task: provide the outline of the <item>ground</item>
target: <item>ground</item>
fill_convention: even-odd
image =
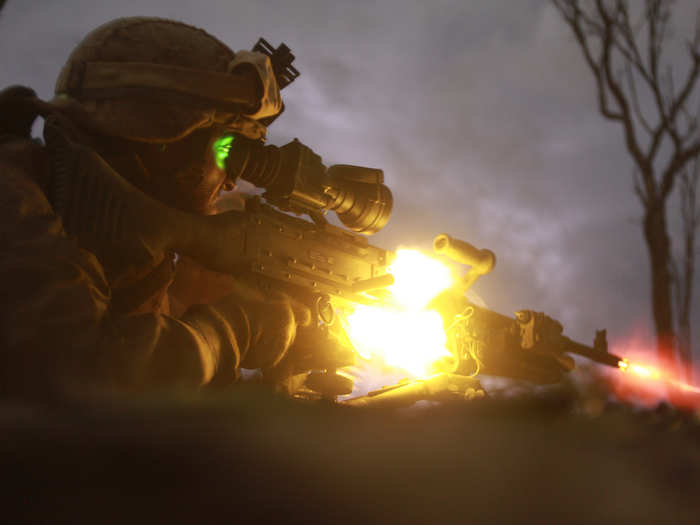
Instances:
[[[221,522],[356,523],[700,523],[700,419],[662,406],[651,411],[611,403],[595,417],[586,414],[569,391],[551,392],[544,396],[433,406],[409,410],[377,411],[292,402],[251,386],[212,396],[152,396],[140,399],[51,404],[3,403],[0,407],[0,468],[5,481],[0,508],[10,523],[217,523]]]

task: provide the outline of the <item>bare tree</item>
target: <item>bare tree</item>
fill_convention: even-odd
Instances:
[[[662,62],[662,52],[669,27],[672,0],[646,0],[638,19],[634,20],[627,0],[551,0],[572,30],[596,82],[599,110],[605,118],[620,124],[623,130],[626,147],[633,160],[635,169],[634,189],[643,206],[643,229],[651,267],[652,306],[656,330],[658,356],[665,366],[675,367],[676,330],[672,300],[674,284],[680,293],[678,318],[688,327],[685,335],[690,336],[689,325],[694,257],[694,236],[697,225],[695,206],[695,190],[697,182],[688,170],[688,166],[700,153],[700,135],[698,131],[698,112],[690,111],[700,70],[700,11],[692,38],[685,43],[690,66],[680,85],[676,86],[672,67]],[[675,273],[667,217],[668,198],[680,178],[681,201],[687,204],[694,221],[685,221],[686,247],[683,271]],[[685,350],[689,352],[689,338]],[[678,279],[685,280],[683,286]]]

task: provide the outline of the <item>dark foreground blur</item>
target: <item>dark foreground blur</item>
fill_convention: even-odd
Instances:
[[[370,411],[335,406],[298,404],[246,387],[214,398],[185,399],[161,398],[137,402],[105,402],[48,408],[5,403],[0,406],[0,467],[4,486],[0,498],[0,523],[220,523],[224,522],[335,523],[570,523],[700,523],[700,423],[697,417],[667,409],[640,412],[614,405],[595,418],[576,414],[575,402],[564,392],[537,399],[480,402],[397,411]]]

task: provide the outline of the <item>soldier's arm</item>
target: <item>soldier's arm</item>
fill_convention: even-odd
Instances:
[[[67,237],[35,178],[28,176],[28,171],[42,170],[43,148],[26,140],[0,144],[0,331],[0,376],[5,390],[30,392],[47,388],[64,388],[94,386],[130,390],[164,386],[197,386],[212,382],[227,382],[235,379],[235,369],[257,336],[248,311],[233,300],[212,306],[196,306],[187,311],[180,319],[155,314],[116,316],[110,310],[110,290],[100,263],[94,255],[80,248],[75,240]]]

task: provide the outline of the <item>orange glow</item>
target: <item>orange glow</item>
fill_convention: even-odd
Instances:
[[[359,305],[345,318],[346,331],[357,352],[366,359],[379,358],[387,365],[401,369],[416,378],[430,374],[433,362],[450,355],[446,347],[446,337],[441,316],[437,312],[424,309],[433,297],[452,284],[452,278],[449,268],[439,261],[417,251],[401,249],[397,251],[395,259],[389,268],[395,279],[395,283],[389,289],[396,304],[391,307],[374,307]]]
[[[654,354],[652,347],[648,348],[646,352],[639,352],[639,346],[635,345],[623,350],[617,350],[613,352],[634,357],[632,363],[628,359],[624,359],[618,363],[619,369],[625,373],[610,377],[616,394],[622,400],[637,402],[647,405],[653,405],[663,400],[668,400],[676,405],[688,408],[700,408],[700,388],[679,378],[675,372],[658,365],[648,364]]]
[[[671,374],[667,373],[656,367],[636,364],[629,364],[626,360],[620,362],[618,365],[622,371],[637,375],[641,378],[653,381],[660,381],[680,389],[686,392],[700,393],[700,388],[694,386],[674,378]]]
[[[658,370],[643,366],[639,365],[632,365],[629,367],[629,371],[636,374],[641,377],[657,380],[660,379],[660,374]]]

